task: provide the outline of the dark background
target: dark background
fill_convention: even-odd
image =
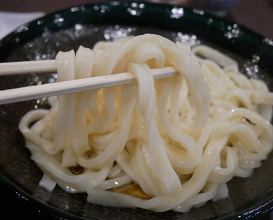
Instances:
[[[229,9],[225,17],[229,19],[237,22],[269,38],[273,39],[273,0],[242,0],[233,7]],[[0,0],[0,11],[19,12],[33,12],[37,11],[49,13],[54,11],[73,6],[81,4],[90,3],[94,2],[99,0]],[[182,2],[186,2],[185,6],[196,7],[196,4],[197,0],[179,0]]]

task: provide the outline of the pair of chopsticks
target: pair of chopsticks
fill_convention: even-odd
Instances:
[[[136,82],[135,78],[132,74],[127,72],[111,75],[107,75],[87,78],[58,82],[50,83],[39,85],[17,88],[5,90],[0,91],[0,105],[29,100],[71,93],[88,90],[108,87],[125,84]],[[54,60],[43,60],[41,61],[24,61],[20,62],[0,63],[0,76],[36,73],[57,72],[56,61]],[[163,68],[151,69],[154,79],[169,77],[176,75],[177,71],[171,67],[165,67]]]

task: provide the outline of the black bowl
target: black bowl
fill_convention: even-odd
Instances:
[[[249,76],[265,80],[272,92],[273,88],[273,41],[258,34],[238,24],[227,21],[199,10],[164,4],[157,4],[135,1],[137,2],[117,2],[99,3],[77,6],[50,14],[21,26],[10,34],[0,41],[0,62],[48,59],[54,59],[57,52],[76,49],[81,45],[91,48],[98,40],[114,40],[124,36],[151,33],[159,34],[174,41],[178,40],[189,43],[194,46],[202,43],[216,48],[228,54],[239,61],[242,72]],[[208,202],[202,207],[193,209],[187,213],[179,213],[171,211],[160,213],[138,209],[113,208],[94,205],[86,202],[86,194],[70,194],[57,187],[53,192],[49,192],[38,185],[42,173],[30,158],[30,153],[24,146],[24,139],[18,129],[18,124],[21,117],[28,111],[35,108],[48,108],[47,99],[39,99],[30,101],[4,105],[0,106],[0,163],[1,203],[7,209],[3,211],[11,216],[32,215],[40,218],[75,219],[159,219],[231,219],[265,217],[273,209],[273,153],[263,162],[261,167],[256,169],[250,178],[234,178],[228,184],[230,197],[216,202]],[[34,74],[28,75],[6,76],[1,77],[0,84],[0,89],[6,89],[55,81],[55,73],[39,74]]]

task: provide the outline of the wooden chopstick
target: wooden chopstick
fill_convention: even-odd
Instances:
[[[23,101],[40,98],[70,93],[108,87],[136,82],[136,80],[132,74],[128,72],[123,73],[94,77],[65,81],[32,86],[11,89],[0,91],[0,104],[6,104]],[[163,68],[151,69],[154,79],[169,77],[176,75],[177,71],[171,67],[165,67]],[[16,71],[14,67],[14,71],[9,70],[11,71],[8,73],[12,74]],[[51,68],[45,67],[52,71],[53,63],[48,66],[52,65]],[[35,60],[31,62],[36,62]],[[26,73],[26,70],[23,72]]]
[[[36,61],[30,61],[12,62],[0,63],[0,76],[9,75],[22,74],[35,73],[52,72],[56,72],[57,69],[55,60],[40,60]]]

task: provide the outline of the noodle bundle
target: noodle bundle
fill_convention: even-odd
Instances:
[[[63,95],[56,97],[50,97],[51,109],[30,110],[21,120],[19,127],[26,141],[26,147],[31,151],[31,158],[44,173],[39,184],[51,192],[58,185],[68,192],[75,193],[86,192],[88,202],[106,206],[140,208],[161,212],[169,210],[187,212],[193,207],[198,207],[210,200],[216,200],[228,197],[227,182],[234,177],[249,177],[255,168],[261,166],[261,161],[266,159],[272,149],[273,137],[273,129],[271,123],[272,115],[273,95],[262,80],[248,78],[239,72],[237,63],[226,55],[206,46],[198,46],[192,49],[186,45],[179,42],[175,43],[159,35],[147,34],[133,37],[128,37],[112,42],[98,42],[92,49],[81,47],[77,51],[59,52],[56,57],[58,80],[63,81],[126,72],[130,72],[138,79],[136,83]],[[178,76],[154,80],[151,72],[151,68],[158,68],[171,66],[179,72]]]

